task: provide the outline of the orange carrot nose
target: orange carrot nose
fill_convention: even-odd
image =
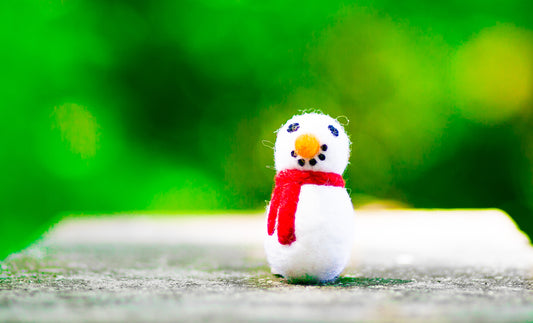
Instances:
[[[313,157],[318,153],[320,145],[318,139],[314,135],[310,134],[303,134],[296,138],[295,144],[295,148],[296,154],[305,158],[309,158]]]

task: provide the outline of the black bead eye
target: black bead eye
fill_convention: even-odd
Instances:
[[[330,125],[329,124],[328,128],[332,134],[336,137],[340,134],[339,133],[338,131],[334,126]]]
[[[289,125],[287,129],[288,132],[291,133],[297,131],[299,128],[299,123],[294,123],[290,125]]]

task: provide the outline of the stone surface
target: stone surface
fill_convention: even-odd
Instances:
[[[519,232],[507,216],[499,211],[418,211],[358,212],[357,233],[352,263],[340,280],[332,284],[320,286],[291,285],[269,273],[262,249],[263,219],[260,215],[181,217],[126,217],[71,218],[61,223],[38,244],[2,263],[0,273],[0,321],[263,321],[267,322],[304,321],[529,321],[533,320],[533,252],[526,237]]]

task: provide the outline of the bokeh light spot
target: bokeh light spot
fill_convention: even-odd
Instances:
[[[518,113],[532,99],[533,79],[533,37],[531,32],[508,25],[499,25],[484,30],[458,50],[455,60],[455,80],[459,104],[466,117],[491,122],[503,120]]]
[[[58,130],[61,136],[61,140],[68,145],[71,152],[78,155],[83,159],[88,159],[95,156],[99,146],[100,133],[98,124],[95,118],[86,107],[71,103],[67,103],[58,107],[54,107],[52,114],[52,128]]]

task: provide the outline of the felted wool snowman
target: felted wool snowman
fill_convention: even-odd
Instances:
[[[326,115],[317,113],[307,113],[293,117],[278,130],[274,151],[276,174],[275,185],[267,212],[267,235],[265,241],[265,252],[273,273],[283,276],[290,281],[318,283],[335,280],[343,270],[348,262],[353,240],[354,222],[354,211],[342,175],[348,163],[350,148],[350,141],[342,126],[334,119]]]

